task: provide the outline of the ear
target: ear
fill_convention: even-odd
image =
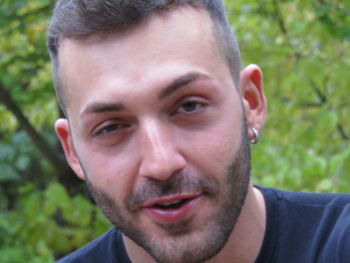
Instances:
[[[69,127],[69,123],[67,119],[58,119],[55,124],[55,129],[59,139],[64,151],[66,159],[70,166],[77,175],[81,179],[85,180],[85,176],[79,160],[75,150],[74,147],[71,136]]]
[[[244,108],[246,116],[247,122],[248,134],[249,138],[254,138],[255,135],[253,134],[252,129],[254,126],[260,133],[264,125],[266,110],[266,102],[264,94],[262,79],[263,79],[262,72],[260,68],[256,65],[252,64],[242,70],[240,74],[240,91],[242,96]]]

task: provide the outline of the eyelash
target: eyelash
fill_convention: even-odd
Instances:
[[[128,127],[128,125],[127,124],[115,123],[111,123],[113,124],[106,125],[98,129],[93,134],[94,137],[101,135],[110,133],[120,129]]]
[[[179,103],[174,113],[177,114],[177,113],[188,114],[193,114],[199,111],[207,105],[203,100],[195,99],[186,99],[188,100],[184,100]],[[189,110],[191,111],[182,110],[180,110],[185,108],[183,107],[187,105],[186,104],[193,104],[190,106],[194,106],[194,109]]]

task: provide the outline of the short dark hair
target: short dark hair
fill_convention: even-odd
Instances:
[[[230,70],[234,83],[238,87],[239,74],[240,70],[240,55],[239,48],[228,21],[222,0],[57,0],[48,31],[48,46],[53,70],[52,68],[55,89],[61,107],[64,112],[66,107],[62,92],[62,84],[60,80],[58,69],[59,68],[58,53],[60,42],[64,39],[83,39],[93,35],[107,34],[120,31],[127,28],[135,26],[147,18],[154,14],[170,11],[177,7],[186,6],[205,10],[210,16],[214,25],[214,31],[218,48],[223,55]]]

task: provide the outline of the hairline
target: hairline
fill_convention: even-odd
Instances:
[[[239,91],[240,54],[238,45],[232,31],[230,36],[234,39],[228,40],[228,35],[225,31],[224,24],[223,26],[217,17],[216,17],[204,7],[200,6],[196,6],[189,3],[179,5],[163,10],[155,10],[154,12],[133,24],[123,28],[119,28],[98,32],[84,36],[77,36],[67,37],[60,35],[57,39],[54,52],[50,47],[49,52],[53,67],[52,65],[54,79],[54,83],[57,97],[58,97],[59,104],[65,117],[68,118],[67,110],[68,104],[68,99],[64,93],[64,80],[60,70],[59,51],[62,43],[67,40],[85,40],[95,36],[99,37],[102,39],[111,35],[136,28],[146,21],[156,16],[160,16],[168,12],[173,12],[180,8],[192,8],[198,11],[204,11],[206,15],[210,18],[211,26],[210,24],[214,44],[214,48],[216,48],[220,56],[224,61],[230,72],[235,88]],[[227,54],[229,50],[236,54],[235,59],[238,60],[236,64],[230,61],[230,54]],[[234,46],[235,50],[230,50],[230,45],[229,41],[234,41]],[[239,67],[238,70],[232,67]]]

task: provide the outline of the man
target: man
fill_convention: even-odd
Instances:
[[[249,143],[257,143],[264,121],[266,106],[263,91],[261,70],[254,64],[240,70],[239,49],[233,36],[221,1],[190,0],[182,1],[58,0],[49,29],[49,45],[57,94],[66,118],[57,120],[55,127],[69,164],[80,178],[85,180],[94,198],[105,214],[116,227],[86,246],[64,258],[59,262],[187,262],[348,262],[349,227],[349,196],[293,193],[253,186],[249,181],[250,167]]]

